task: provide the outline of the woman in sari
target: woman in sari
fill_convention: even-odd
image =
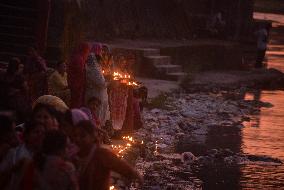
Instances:
[[[29,94],[32,102],[42,95],[46,94],[47,90],[47,81],[46,72],[47,68],[45,60],[44,60],[34,48],[30,48],[28,52],[28,56],[24,69],[24,71],[28,78]]]
[[[85,92],[86,78],[86,72],[85,67],[86,59],[89,53],[89,46],[87,43],[83,43],[74,51],[73,55],[69,64],[68,73],[68,85],[71,91],[71,108],[80,108],[84,103]]]
[[[97,115],[100,121],[102,126],[105,124],[106,120],[108,120],[110,116],[109,109],[108,98],[107,89],[107,85],[104,77],[103,74],[101,65],[99,64],[97,60],[94,52],[92,52],[88,57],[86,63],[86,84],[85,101],[86,105],[90,99],[94,98],[94,97],[98,99],[101,103],[98,108],[97,111],[96,115]],[[96,50],[96,46],[92,49]]]

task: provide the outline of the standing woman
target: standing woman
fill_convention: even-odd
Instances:
[[[83,43],[77,48],[76,48],[71,58],[71,60],[68,66],[69,66],[68,71],[68,85],[70,89],[71,93],[71,108],[77,108],[81,107],[84,103],[85,90],[86,80],[86,72],[85,67],[86,59],[89,53],[90,48],[88,44],[87,43]]]
[[[36,100],[39,97],[47,93],[47,82],[46,73],[47,69],[46,62],[39,54],[36,50],[35,48],[31,47],[28,51],[28,55],[26,63],[24,69],[24,73],[27,75],[28,79],[29,92],[30,98],[32,102]]]
[[[86,105],[92,98],[97,98],[101,103],[98,108],[97,111],[96,115],[97,115],[102,125],[104,125],[106,121],[107,120],[108,120],[110,116],[109,109],[108,98],[107,89],[107,85],[104,77],[103,74],[101,65],[99,64],[97,60],[94,52],[92,52],[88,57],[86,63],[86,86],[85,101]],[[93,49],[94,50],[96,49],[96,45]]]

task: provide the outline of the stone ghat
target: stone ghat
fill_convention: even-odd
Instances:
[[[185,41],[177,40],[166,40],[162,41],[156,40],[149,41],[135,40],[116,40],[106,43],[110,48],[114,56],[120,55],[125,57],[132,66],[136,76],[143,76],[162,79],[167,79],[178,80],[185,76],[187,72],[191,72],[197,70],[210,70],[214,69],[223,70],[242,69],[242,61],[243,53],[239,44],[237,43],[219,40],[190,40],[192,41],[184,40]]]

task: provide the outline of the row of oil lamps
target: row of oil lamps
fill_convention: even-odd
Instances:
[[[120,83],[125,84],[129,86],[139,86],[139,84],[137,82],[133,81],[133,77],[130,77],[132,76],[128,74],[124,74],[117,72],[113,72],[112,77],[113,80],[116,81],[120,81]],[[104,70],[102,71],[104,75],[106,74]]]

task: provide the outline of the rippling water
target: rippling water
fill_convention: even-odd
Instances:
[[[272,104],[273,108],[262,108],[259,115],[253,116],[251,121],[244,123],[245,127],[242,132],[242,152],[255,155],[264,155],[281,159],[284,163],[284,91],[261,91],[256,94],[247,94],[246,98],[251,99],[255,97],[264,102],[268,102]],[[245,165],[240,168],[241,174],[240,183],[241,189],[284,189],[284,165],[258,165]],[[271,31],[270,42],[266,57],[268,66],[270,68],[275,68],[284,72],[284,15],[268,14],[256,13],[253,17],[260,19],[273,20],[273,27]]]

